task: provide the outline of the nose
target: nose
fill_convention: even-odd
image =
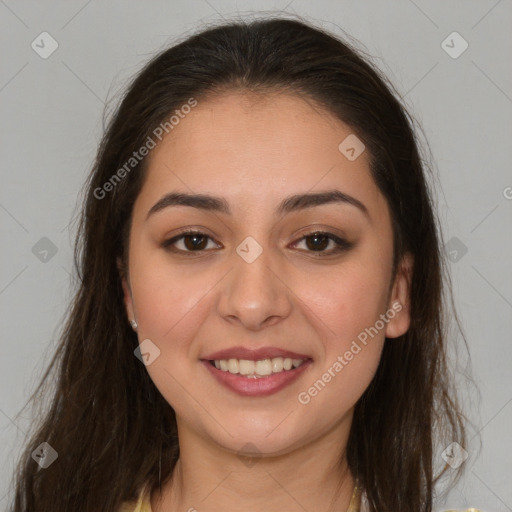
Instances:
[[[254,260],[250,253],[256,249],[250,242],[249,246],[242,244],[232,256],[233,266],[231,271],[223,282],[223,287],[219,301],[218,308],[219,314],[227,321],[234,323],[240,323],[246,330],[257,331],[267,326],[273,325],[281,321],[290,315],[292,306],[290,286],[286,282],[285,273],[272,256],[270,249],[264,249]],[[249,251],[244,252],[248,247]]]

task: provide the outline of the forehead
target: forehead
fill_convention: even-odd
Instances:
[[[321,154],[338,156],[339,137],[353,133],[350,127],[338,119],[331,113],[304,97],[282,93],[254,93],[234,91],[197,101],[198,105],[175,126],[152,155],[153,160],[165,152],[173,151],[176,156],[193,158],[210,154],[216,156],[216,160],[224,156],[229,158],[232,163],[243,162],[244,169],[249,166],[249,156],[256,154],[268,158],[266,165],[275,162],[274,168],[279,168],[284,161],[296,162],[298,156],[308,158],[307,162],[311,165],[310,160],[318,161]],[[255,170],[259,166],[255,161],[252,166]],[[193,152],[200,151],[199,155]]]
[[[339,150],[340,143],[355,135],[352,129],[328,111],[308,99],[295,95],[280,93],[251,93],[234,91],[201,100],[176,124],[149,155],[147,176],[141,194],[141,201],[150,196],[152,200],[172,189],[192,193],[204,192],[226,197],[228,201],[243,201],[245,207],[280,201],[285,196],[293,193],[337,188],[348,194],[360,197],[362,201],[369,202],[368,209],[386,207],[369,170],[369,156],[365,150],[352,162]]]

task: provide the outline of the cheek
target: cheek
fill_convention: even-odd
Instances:
[[[374,325],[380,314],[385,311],[388,288],[388,272],[378,263],[374,261],[366,264],[362,261],[349,264],[336,270],[331,270],[323,276],[319,276],[315,279],[302,286],[302,294],[307,304],[317,317],[321,319],[330,340],[338,340],[341,347],[367,328]]]
[[[337,271],[331,271],[328,279],[315,280],[315,285],[302,289],[307,298],[306,303],[316,318],[315,323],[322,337],[323,355],[310,383],[316,388],[311,390],[313,395],[318,394],[317,405],[335,402],[337,410],[351,407],[360,397],[371,381],[378,366],[385,339],[385,324],[379,317],[386,311],[387,290],[389,285],[387,272],[382,264],[374,259],[366,263],[362,260]]]
[[[191,330],[197,330],[200,321],[198,317],[208,301],[207,291],[214,286],[216,280],[207,274],[192,271],[184,266],[172,266],[160,256],[144,258],[141,254],[141,258],[134,258],[131,272],[133,272],[132,287],[139,326],[139,335],[151,339],[164,349],[172,344],[173,350],[179,350],[183,343],[179,340],[192,339],[193,332],[187,333]]]
[[[358,281],[353,288],[346,287],[332,295],[333,301],[317,312],[324,327],[322,332],[323,354],[298,397],[299,403],[306,406],[305,411],[313,417],[321,417],[325,426],[337,420],[354,406],[368,387],[374,376],[379,364],[385,340],[385,329],[373,329],[382,312],[380,301],[376,300],[374,286],[367,286]]]
[[[132,285],[139,326],[138,330],[139,342],[149,338],[158,348],[159,356],[146,368],[150,377],[161,394],[176,411],[183,415],[194,406],[184,389],[190,386],[190,375],[194,370],[195,345],[191,345],[191,340],[195,340],[207,310],[210,306],[206,292],[217,281],[212,279],[212,284],[207,285],[210,280],[207,276],[196,273],[190,275],[184,269],[174,268],[155,258],[143,260],[141,257],[138,263],[134,257],[133,264],[133,278]]]

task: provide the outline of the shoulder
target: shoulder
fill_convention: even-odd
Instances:
[[[369,503],[365,492],[363,492],[361,496],[359,512],[369,512],[370,510]],[[484,512],[483,510],[475,508],[467,508],[463,509],[438,509],[437,512]]]
[[[150,499],[149,486],[145,485],[141,490],[137,499],[136,500],[128,501],[123,502],[117,512],[152,512],[151,508]]]

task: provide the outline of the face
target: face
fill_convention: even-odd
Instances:
[[[296,96],[276,94],[260,96],[235,92],[202,101],[174,127],[150,155],[146,180],[135,203],[130,235],[128,277],[123,282],[128,319],[137,319],[139,341],[149,354],[147,369],[157,388],[176,412],[179,429],[192,431],[200,438],[235,452],[249,442],[264,454],[281,454],[316,440],[350,420],[354,406],[374,377],[384,343],[408,330],[408,282],[411,260],[404,259],[396,276],[392,277],[393,237],[388,204],[371,177],[367,152],[342,152],[338,147],[353,131],[327,112]],[[176,201],[169,194],[214,196],[214,201]]]

